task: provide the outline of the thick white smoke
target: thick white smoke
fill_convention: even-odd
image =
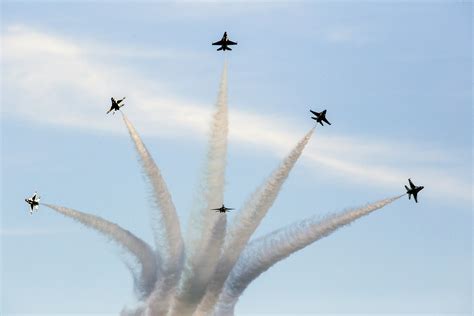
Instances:
[[[171,315],[178,316],[191,315],[204,295],[209,281],[214,271],[220,253],[226,230],[226,215],[214,212],[209,209],[220,207],[223,203],[224,195],[225,173],[227,150],[228,120],[227,95],[227,62],[224,63],[215,110],[212,122],[209,139],[208,148],[202,183],[198,191],[198,200],[195,204],[197,208],[191,215],[186,251],[187,257],[179,289]]]
[[[186,316],[233,315],[235,305],[241,295],[252,281],[273,265],[284,258],[335,231],[339,228],[392,202],[401,196],[383,200],[360,208],[331,215],[323,219],[312,217],[280,229],[248,243],[250,238],[275,201],[283,184],[312,136],[314,128],[308,132],[264,183],[255,191],[236,215],[235,220],[227,231],[226,215],[210,210],[223,205],[227,148],[228,122],[227,95],[227,64],[224,63],[217,101],[210,132],[206,162],[195,208],[190,218],[185,250],[176,210],[161,173],[131,122],[123,115],[124,121],[138,154],[140,164],[152,190],[153,211],[151,217],[156,249],[152,250],[149,245],[126,230],[101,218],[63,207],[45,204],[44,205],[89,227],[98,231],[116,242],[133,255],[139,265],[127,264],[134,278],[136,291],[139,301],[137,305],[122,309],[121,316]]]
[[[256,229],[275,201],[282,186],[296,162],[301,155],[305,147],[313,134],[314,128],[312,128],[298,143],[295,147],[279,166],[270,176],[264,184],[260,186],[237,214],[227,233],[221,256],[204,298],[201,302],[195,316],[207,315],[213,308],[228,276],[238,259],[241,252]]]
[[[115,242],[135,257],[140,266],[140,273],[134,277],[136,291],[139,295],[138,299],[143,299],[151,293],[158,278],[160,261],[154,252],[148,244],[130,232],[113,223],[99,217],[61,206],[46,204],[41,204],[57,212],[73,219],[81,223],[87,227],[94,229]]]
[[[163,260],[162,271],[163,269],[163,278],[157,283],[153,293],[150,298],[150,308],[157,313],[162,314],[168,310],[172,294],[174,294],[181,273],[184,256],[184,249],[179,220],[169,191],[160,171],[134,127],[123,113],[123,119],[139,156],[139,160],[145,175],[152,187],[154,211],[152,214],[152,228],[154,233],[155,245]]]
[[[398,199],[403,195],[386,199],[358,208],[331,215],[322,220],[318,217],[312,217],[295,223],[283,228],[277,230],[250,243],[244,250],[226,282],[216,307],[216,315],[228,316],[233,314],[234,307],[242,293],[253,280],[272,266],[297,251],[330,234],[340,228],[351,223],[357,219],[383,207]]]

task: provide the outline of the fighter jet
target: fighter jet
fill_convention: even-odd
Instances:
[[[212,209],[210,210],[215,210],[217,212],[221,213],[225,213],[231,210],[234,210],[234,208],[228,208],[224,206],[224,204],[222,204],[222,206],[219,208]]]
[[[112,110],[114,115],[116,111],[117,111],[122,107],[126,104],[124,104],[122,103],[125,98],[125,97],[121,99],[116,101],[112,96],[111,99],[112,104],[110,108],[107,112],[106,114],[109,114]]]
[[[224,32],[222,39],[219,41],[212,43],[212,45],[218,45],[221,47],[216,50],[218,51],[223,50],[221,51],[229,50],[233,50],[229,47],[227,46],[232,45],[237,45],[237,42],[230,41],[227,37],[227,32]]]
[[[405,185],[409,199],[411,199],[411,195],[413,195],[415,201],[417,204],[417,196],[418,192],[422,190],[425,187],[423,186],[418,186],[414,185],[411,179],[408,179],[410,187],[409,189],[409,187]]]
[[[37,211],[39,207],[40,197],[37,193],[36,191],[31,198],[26,198],[25,201],[26,202],[30,205],[30,214],[34,213],[33,212],[33,211]]]
[[[325,110],[319,113],[311,110],[309,111],[317,117],[312,116],[311,118],[316,121],[316,122],[322,124],[320,125],[324,126],[323,122],[327,123],[327,124],[331,125],[331,123],[327,120],[325,115],[326,115],[327,110]]]

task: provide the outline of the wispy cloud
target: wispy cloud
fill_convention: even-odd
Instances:
[[[203,104],[169,94],[164,82],[142,76],[132,69],[95,59],[94,50],[105,52],[114,48],[92,46],[21,26],[7,27],[2,35],[3,47],[3,68],[4,102],[2,110],[6,117],[19,117],[45,124],[60,125],[65,127],[123,133],[122,126],[113,120],[105,118],[105,112],[111,95],[122,96],[123,91],[127,91],[127,113],[145,134],[174,138],[196,136],[203,138],[206,134],[211,116],[211,104]],[[352,135],[322,136],[316,131],[314,146],[310,146],[303,156],[308,167],[358,183],[363,182],[373,186],[382,186],[398,190],[408,177],[412,176],[429,187],[434,196],[448,197],[470,201],[472,192],[469,178],[456,171],[456,155],[448,154],[443,150],[424,148],[418,144],[402,144],[387,140],[367,139]],[[276,116],[270,117],[258,113],[242,111],[237,104],[233,104],[230,113],[230,137],[233,142],[258,146],[282,157],[301,136],[307,126],[296,127],[288,119]],[[138,49],[126,51],[130,54],[143,57],[160,55],[159,48],[150,52]],[[447,166],[441,170],[438,165]]]

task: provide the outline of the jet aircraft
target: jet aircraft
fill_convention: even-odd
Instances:
[[[222,206],[219,208],[212,209],[210,210],[215,210],[217,212],[221,213],[225,213],[231,210],[234,210],[234,208],[228,208],[224,206],[224,204],[222,204]]]
[[[323,122],[327,123],[327,124],[331,125],[331,124],[326,118],[326,114],[327,110],[323,110],[322,112],[316,112],[311,110],[309,111],[317,117],[312,116],[311,118],[316,121],[316,122],[322,124],[320,125],[324,126]]]
[[[111,99],[112,104],[110,108],[107,112],[106,114],[109,114],[112,110],[114,115],[116,111],[117,111],[126,104],[122,103],[124,101],[125,97],[121,99],[116,101],[112,96]]]
[[[36,191],[31,198],[25,198],[25,202],[27,202],[30,206],[30,214],[34,213],[33,212],[33,211],[37,211],[39,207],[40,197],[37,193]]]
[[[222,39],[219,41],[212,43],[212,45],[217,45],[221,46],[216,50],[218,51],[223,50],[221,51],[229,50],[233,50],[229,47],[227,46],[232,45],[237,45],[237,42],[230,41],[227,37],[227,32],[224,32]]]
[[[422,190],[425,187],[423,186],[418,186],[414,185],[411,179],[408,179],[410,187],[409,189],[409,187],[405,185],[409,199],[411,199],[411,195],[413,195],[415,201],[417,204],[417,196],[418,192]]]

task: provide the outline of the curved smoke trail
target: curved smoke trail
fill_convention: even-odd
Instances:
[[[199,187],[197,205],[199,209],[191,215],[187,248],[187,259],[179,289],[171,315],[179,316],[191,315],[204,295],[209,281],[214,271],[222,246],[226,229],[226,216],[210,210],[221,206],[223,202],[227,148],[228,122],[227,93],[227,63],[224,62],[216,105],[216,109],[213,118],[209,139],[207,157],[204,173],[203,186]]]
[[[159,259],[148,244],[128,231],[122,228],[116,224],[96,216],[81,212],[65,207],[47,204],[41,204],[61,214],[71,218],[81,223],[87,227],[91,228],[97,231],[116,242],[134,256],[140,265],[141,269],[140,274],[134,276],[136,291],[139,295],[139,299],[144,299],[153,289],[158,277],[159,267]]]
[[[150,298],[150,308],[158,314],[162,314],[168,311],[171,297],[177,286],[182,268],[184,253],[184,249],[179,220],[169,191],[160,171],[134,127],[122,112],[123,119],[136,149],[142,169],[153,189],[153,204],[157,212],[152,212],[152,227],[156,246],[158,251],[163,259],[163,277],[160,282],[156,284],[155,289]]]
[[[322,220],[317,217],[312,217],[295,223],[277,230],[250,243],[244,250],[226,282],[216,307],[216,315],[233,315],[234,307],[240,296],[250,283],[273,265],[301,249],[320,239],[325,237],[340,228],[351,223],[361,217],[366,215],[387,205],[398,199],[403,195],[381,200],[357,209],[353,209],[331,215]]]
[[[282,186],[313,134],[314,128],[312,128],[298,143],[277,169],[273,172],[266,182],[255,191],[243,207],[237,214],[227,233],[221,256],[212,279],[207,289],[206,295],[201,302],[195,315],[207,315],[213,308],[228,276],[238,259],[240,254],[246,245],[248,241],[274,202],[278,195]]]

